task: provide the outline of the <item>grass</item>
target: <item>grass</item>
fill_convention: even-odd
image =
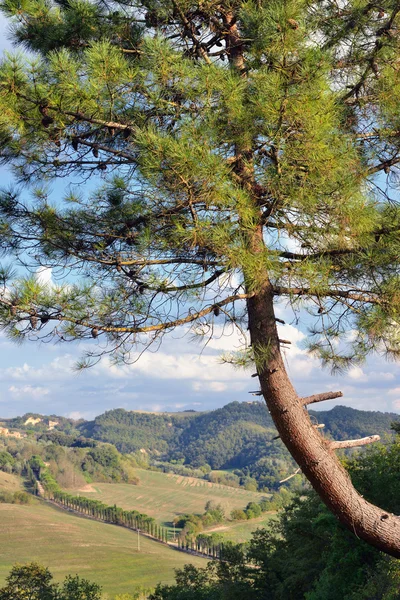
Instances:
[[[0,491],[4,491],[11,492],[19,491],[23,489],[20,479],[16,476],[12,474],[8,474],[0,470]]]
[[[142,537],[140,541],[140,553],[137,547],[137,534],[119,527],[100,523],[69,514],[62,510],[35,500],[33,504],[27,506],[0,504],[0,587],[3,583],[13,564],[35,561],[49,567],[56,580],[60,581],[68,574],[77,574],[101,585],[104,591],[111,595],[132,592],[137,586],[152,588],[159,582],[170,583],[174,578],[174,568],[179,568],[190,562],[198,566],[205,566],[207,561],[201,558],[189,556]]]
[[[228,523],[205,530],[205,533],[210,533],[214,532],[222,535],[225,541],[232,541],[236,543],[243,543],[249,541],[253,532],[259,528],[267,528],[271,520],[276,514],[274,511],[269,513],[265,513],[261,516],[251,520]]]
[[[200,479],[144,470],[136,470],[140,481],[139,485],[95,483],[86,489],[78,492],[82,495],[99,500],[109,505],[115,504],[126,509],[134,509],[153,517],[160,523],[167,525],[171,522],[174,516],[186,513],[203,513],[207,501],[211,500],[222,505],[227,516],[235,508],[243,509],[251,501],[257,502],[266,496],[261,493],[248,491],[212,483]]]

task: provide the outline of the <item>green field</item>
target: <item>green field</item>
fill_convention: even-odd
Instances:
[[[200,479],[144,470],[137,470],[136,473],[140,480],[140,485],[96,483],[79,490],[79,494],[99,500],[109,505],[115,504],[125,509],[134,509],[153,517],[160,523],[169,524],[176,515],[187,513],[203,513],[206,502],[211,500],[222,505],[227,516],[235,508],[245,508],[248,503],[252,501],[258,502],[266,496],[261,493],[248,491],[211,483]]]
[[[19,491],[23,489],[20,479],[16,476],[12,474],[8,474],[0,470],[0,491],[4,491],[11,492]]]
[[[259,528],[267,528],[271,519],[276,515],[275,511],[270,513],[265,513],[260,517],[246,521],[228,523],[205,530],[205,533],[210,533],[214,532],[222,535],[224,540],[228,541],[232,541],[236,543],[243,543],[249,541],[253,532]]]
[[[174,578],[174,568],[179,568],[189,562],[199,566],[206,566],[206,559],[189,556],[140,536],[140,553],[137,547],[137,534],[120,527],[100,523],[69,514],[65,511],[35,500],[34,504],[27,506],[0,504],[0,586],[4,584],[5,578],[15,562],[23,563],[35,560],[49,567],[57,580],[61,580],[68,574],[78,574],[103,586],[104,591],[111,595],[131,592],[138,586],[153,587],[160,581],[165,583],[172,582]]]

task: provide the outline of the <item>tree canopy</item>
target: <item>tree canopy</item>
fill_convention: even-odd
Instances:
[[[310,314],[309,348],[325,363],[341,370],[375,351],[397,359],[400,350],[399,207],[397,201],[399,146],[399,4],[393,1],[305,2],[301,0],[224,0],[217,4],[209,0],[98,0],[3,0],[0,5],[12,24],[14,41],[31,54],[5,57],[0,69],[0,136],[2,164],[11,165],[19,182],[34,186],[28,200],[15,186],[0,197],[1,245],[24,269],[15,277],[7,266],[3,267],[0,322],[13,339],[52,337],[62,341],[96,339],[82,362],[83,367],[108,352],[116,362],[130,359],[178,326],[205,340],[230,328],[238,330],[244,347],[224,358],[237,365],[255,364],[263,394],[281,437],[308,478],[331,509],[362,538],[400,557],[400,520],[373,507],[358,496],[333,452],[342,445],[324,440],[312,425],[303,406],[341,393],[299,398],[288,378],[280,351],[286,342],[279,337],[275,305],[280,299]],[[97,182],[90,194],[81,186],[67,189],[64,197],[51,201],[45,183],[55,177]],[[64,283],[51,286],[28,274],[42,266],[71,277]]]
[[[53,583],[53,576],[49,570],[38,563],[33,562],[14,566],[9,574],[6,578],[6,586],[0,589],[0,596],[1,600],[101,600],[101,589],[98,585],[78,576],[67,576],[61,585]]]

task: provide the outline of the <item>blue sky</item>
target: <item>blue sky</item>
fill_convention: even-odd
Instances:
[[[183,331],[177,331],[169,336],[156,354],[148,353],[135,365],[117,368],[105,360],[93,368],[77,374],[72,367],[82,352],[83,347],[76,344],[57,345],[28,343],[18,347],[0,335],[0,417],[9,417],[29,412],[50,413],[76,417],[91,418],[111,408],[122,407],[128,410],[172,411],[185,409],[206,410],[222,406],[231,401],[247,401],[254,398],[247,393],[257,387],[249,372],[241,372],[220,364],[219,357],[222,352],[234,349],[237,342],[235,335],[212,341],[203,352],[199,346],[188,343]],[[289,373],[299,393],[305,395],[331,390],[341,390],[346,395],[338,402],[327,402],[317,408],[327,409],[339,403],[361,409],[400,412],[400,372],[398,364],[386,362],[378,357],[372,357],[364,367],[351,369],[344,377],[333,377],[302,349],[304,334],[298,327],[290,324],[293,314],[282,305],[278,313],[288,324],[282,327],[282,337],[293,342],[285,356]],[[6,29],[5,20],[0,17],[0,51],[11,48],[5,34]],[[0,178],[2,185],[9,180],[8,172],[0,171]]]

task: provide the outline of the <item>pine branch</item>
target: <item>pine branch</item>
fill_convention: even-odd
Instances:
[[[199,283],[190,284],[181,286],[159,287],[159,288],[148,285],[144,283],[142,284],[144,289],[148,289],[150,291],[165,293],[178,292],[204,288],[211,283],[218,279],[222,274],[226,273],[226,269],[217,271],[207,279]]]
[[[203,46],[197,37],[195,33],[193,24],[188,20],[185,14],[180,6],[176,0],[172,0],[172,3],[178,13],[183,24],[185,28],[185,33],[189,36],[193,43],[195,47],[197,52],[204,60],[209,66],[212,62]]]
[[[211,313],[215,310],[215,303],[199,311],[193,313],[189,313],[186,317],[153,325],[138,327],[124,327],[108,326],[102,325],[96,322],[91,322],[84,319],[75,319],[61,313],[54,315],[50,315],[47,313],[43,313],[39,310],[32,309],[28,311],[24,308],[7,300],[4,298],[0,298],[0,304],[13,309],[14,314],[18,316],[18,312],[26,313],[34,315],[39,319],[45,318],[46,322],[53,321],[71,323],[85,328],[89,330],[96,331],[96,335],[92,337],[97,337],[99,332],[114,333],[122,333],[135,334],[142,333],[159,332],[174,328],[185,324],[192,323]],[[221,307],[231,304],[239,300],[245,300],[254,296],[254,294],[237,294],[218,301],[217,305]]]
[[[276,296],[306,296],[319,298],[324,297],[328,297],[340,299],[341,298],[357,301],[363,303],[367,303],[380,305],[384,303],[377,295],[373,295],[373,292],[364,292],[361,290],[337,290],[333,289],[315,292],[312,289],[295,287],[292,288],[280,286],[274,286],[273,291]]]
[[[400,160],[400,156],[398,155],[390,159],[389,159],[369,168],[367,171],[368,175],[372,175],[377,173],[381,171],[385,171],[391,167],[396,165],[399,164]]]
[[[388,32],[390,31],[397,15],[400,11],[400,6],[396,6],[387,22],[376,32],[376,38],[374,47],[367,60],[367,66],[359,79],[355,85],[343,96],[342,100],[345,101],[353,96],[357,96],[363,85],[366,81],[369,74],[373,71],[375,59],[379,52],[383,47],[382,37]],[[366,5],[370,7],[370,4]]]
[[[301,470],[300,468],[297,468],[295,472],[289,476],[285,478],[284,479],[279,481],[280,485],[281,484],[285,482],[286,482],[291,479],[298,474]]]

